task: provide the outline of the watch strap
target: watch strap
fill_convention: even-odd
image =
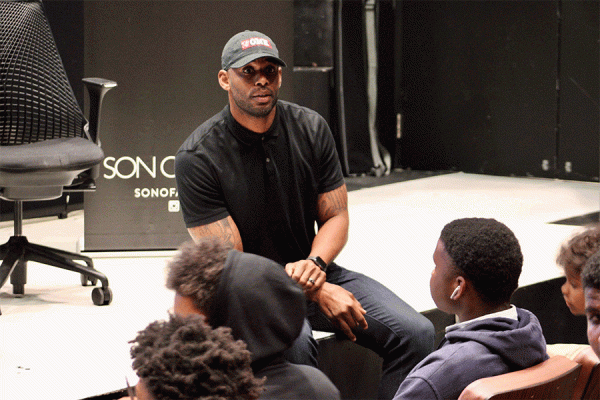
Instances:
[[[327,264],[321,257],[317,256],[310,256],[306,259],[312,261],[324,272],[326,272],[328,266]]]

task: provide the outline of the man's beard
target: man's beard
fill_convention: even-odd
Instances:
[[[249,100],[244,99],[236,93],[234,92],[232,97],[234,101],[238,108],[248,115],[259,118],[265,117],[270,114],[278,100],[277,93],[271,92],[272,97],[270,102],[264,105],[260,106],[256,106]]]

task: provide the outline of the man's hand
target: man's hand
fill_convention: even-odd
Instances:
[[[312,260],[301,260],[296,262],[286,264],[285,270],[289,276],[301,286],[308,295],[317,291],[322,287],[326,280],[326,275]]]
[[[355,341],[356,337],[352,331],[353,328],[358,328],[367,329],[368,325],[364,316],[366,312],[361,305],[356,299],[352,293],[337,285],[325,282],[320,290],[307,294],[309,299],[318,303],[322,312],[340,329],[347,335],[350,340]]]

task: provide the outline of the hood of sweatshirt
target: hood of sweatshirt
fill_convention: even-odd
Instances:
[[[473,342],[478,343],[487,348],[490,353],[499,355],[508,367],[513,370],[523,369],[539,362],[545,358],[546,352],[546,343],[537,317],[529,311],[517,308],[518,320],[506,318],[493,318],[478,320],[455,329],[450,328],[446,333],[445,338],[448,344],[458,344],[462,342]]]
[[[533,366],[547,359],[546,344],[539,321],[530,311],[517,308],[518,320],[502,317],[490,317],[448,328],[444,339],[437,350],[429,355],[416,366],[402,383],[394,399],[410,400],[433,399],[457,399],[468,384],[480,378],[497,375]]]
[[[233,336],[246,342],[254,362],[274,357],[281,354],[290,347],[301,331],[306,313],[306,299],[301,287],[287,275],[283,266],[267,258],[253,254],[231,250],[228,254],[211,309],[208,314],[208,321],[212,327],[226,326],[231,328]]]

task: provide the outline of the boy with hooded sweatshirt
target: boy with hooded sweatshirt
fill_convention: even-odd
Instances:
[[[229,327],[234,338],[245,342],[252,358],[252,369],[256,378],[267,378],[264,384],[265,390],[259,399],[340,399],[339,391],[322,371],[310,366],[292,364],[285,360],[284,353],[301,333],[306,313],[306,299],[302,289],[293,279],[289,277],[282,266],[264,257],[227,248],[218,239],[204,238],[196,244],[192,242],[184,243],[168,265],[167,287],[175,291],[174,313],[180,315],[201,314],[212,327]]]
[[[493,219],[467,218],[452,221],[443,228],[433,255],[435,267],[430,280],[430,291],[436,306],[442,311],[456,315],[458,322],[446,328],[445,336],[438,348],[415,367],[400,386],[394,398],[400,400],[445,399],[457,399],[467,385],[478,379],[523,369],[537,364],[547,359],[546,344],[539,321],[532,313],[510,304],[511,295],[516,290],[522,267],[523,258],[519,243],[511,230],[503,224]]]

